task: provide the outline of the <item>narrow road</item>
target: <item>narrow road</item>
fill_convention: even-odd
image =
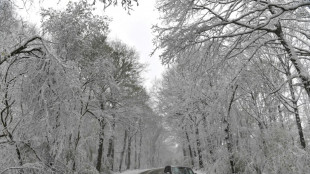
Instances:
[[[140,173],[141,174],[164,174],[163,170],[164,172],[164,169],[162,168],[158,169],[154,169],[150,170]]]

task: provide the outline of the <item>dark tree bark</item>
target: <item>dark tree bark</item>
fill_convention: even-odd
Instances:
[[[135,134],[135,138],[133,139],[135,139],[134,144],[135,142],[134,150],[135,148],[134,157],[134,169],[137,169],[137,137]]]
[[[186,128],[185,128],[184,132],[185,130],[185,135],[188,143],[188,147],[191,160],[191,164],[193,168],[194,164],[194,160],[192,150],[190,141]]]
[[[76,153],[78,146],[79,142],[81,138],[81,130],[82,120],[83,116],[87,113],[88,109],[88,101],[89,101],[91,97],[90,93],[89,91],[88,100],[85,104],[85,109],[83,109],[84,102],[81,99],[80,103],[81,101],[81,107],[80,111],[81,117],[79,119],[78,131],[76,139],[74,141],[74,150]],[[76,161],[74,156],[73,161],[72,170],[75,171],[76,171]],[[71,146],[72,145],[68,146],[71,147]]]
[[[112,132],[112,134],[110,138],[109,137],[109,142],[108,149],[107,158],[109,162],[110,166],[109,166],[112,171],[114,170],[114,143],[115,139],[114,135],[115,127],[115,115],[113,114]]]
[[[35,47],[29,48],[30,43],[34,42],[36,40],[42,41],[42,38],[37,36],[35,36],[33,37],[28,40],[27,40],[23,43],[17,48],[13,50],[9,53],[9,55],[3,57],[0,61],[0,65],[2,64],[10,58],[17,55],[22,54],[30,54],[36,52],[38,52],[43,55],[45,53],[43,52],[41,47]]]
[[[131,165],[131,148],[132,136],[129,136],[128,141],[127,156],[127,168],[125,169],[129,170]]]
[[[199,163],[199,167],[202,169],[204,167],[203,164],[202,153],[200,141],[199,134],[199,130],[198,125],[196,125],[195,134],[197,149]]]
[[[295,51],[291,44],[285,39],[285,37],[280,20],[275,25],[276,29],[274,32],[274,33],[279,39],[281,44],[284,48],[289,57],[290,62],[291,62],[296,70],[299,77],[303,85],[303,87],[307,94],[309,99],[310,99],[310,80],[308,75],[306,74],[305,73],[303,67],[301,67],[301,64],[298,59]],[[273,14],[275,14],[276,13],[273,7],[269,7],[270,12]]]
[[[184,141],[182,145],[183,155],[183,160],[185,161],[187,157],[186,148],[185,149],[185,144]]]
[[[124,139],[123,143],[124,143],[122,151],[121,150],[120,158],[119,171],[121,171],[123,161],[126,145],[127,138],[128,134],[127,136],[127,130],[125,130]]]
[[[0,117],[1,123],[4,129],[3,130],[4,134],[0,136],[0,138],[2,137],[6,137],[9,143],[10,142],[13,146],[15,143],[15,148],[19,164],[21,167],[23,164],[23,160],[22,162],[21,154],[16,141],[14,141],[13,134],[9,131],[8,126],[10,122],[11,124],[13,117],[12,119],[11,113],[12,115],[11,107],[14,103],[13,101],[10,105],[9,102],[9,91],[8,93],[9,84],[7,80],[7,78],[8,70],[7,70],[4,81],[5,84],[6,82],[6,89],[4,97],[4,102],[5,108],[1,110],[0,115]],[[20,174],[24,173],[24,171],[22,169],[18,171]]]
[[[191,148],[192,150],[193,156],[193,160],[196,159],[197,155],[197,152],[195,146]],[[188,137],[193,135],[194,134],[196,134],[194,132],[196,131],[192,129],[194,128],[192,127],[194,126],[190,125],[190,135],[188,135]],[[186,132],[187,134],[189,133],[187,132]],[[194,121],[193,119],[192,121]]]
[[[102,120],[99,120],[100,128],[99,139],[98,154],[97,159],[96,168],[98,172],[101,172],[101,164],[103,160],[103,148],[104,136],[104,132],[105,124],[104,119],[100,119]]]
[[[300,143],[303,148],[306,148],[306,145],[303,133],[303,131],[300,118],[299,113],[298,107],[297,103],[298,101],[295,95],[295,92],[293,87],[293,83],[291,79],[288,82],[290,92],[292,100],[292,104],[293,108],[296,121],[296,123],[298,130],[299,135]],[[287,74],[288,78],[292,75],[291,74],[288,68]]]
[[[142,145],[142,141],[143,135],[141,129],[140,130],[140,136],[139,149],[138,162],[138,168],[141,168],[141,155]]]
[[[224,122],[226,125],[226,127],[224,131],[225,133],[225,140],[227,145],[227,149],[229,154],[229,161],[231,169],[231,173],[235,173],[235,165],[233,151],[233,146],[231,130],[230,125],[231,116],[230,114],[233,102],[234,102],[234,99],[238,86],[236,85],[233,90],[233,92],[229,102],[227,114],[225,118],[224,117]]]
[[[209,159],[210,159],[214,162],[215,162],[215,158],[214,157],[213,152],[215,145],[214,143],[216,143],[212,141],[212,137],[211,136],[208,132],[208,126],[206,118],[206,116],[204,113],[203,118],[203,122],[205,135],[207,136],[205,142],[207,147],[209,151],[210,156]]]
[[[16,148],[16,153],[19,161],[19,165],[22,166],[23,165],[23,161],[22,160],[20,151],[18,147],[17,143],[15,144]],[[23,169],[19,170],[19,173],[21,174],[25,173],[24,172]]]

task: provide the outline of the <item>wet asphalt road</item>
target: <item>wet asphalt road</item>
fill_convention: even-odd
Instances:
[[[162,168],[158,169],[154,169],[150,170],[140,173],[141,174],[163,174],[164,172],[163,173],[164,169]]]

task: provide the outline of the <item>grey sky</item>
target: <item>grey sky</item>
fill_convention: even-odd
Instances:
[[[140,55],[141,62],[146,63],[149,65],[146,71],[143,76],[145,80],[144,84],[148,89],[152,86],[152,82],[156,79],[160,78],[164,68],[161,64],[157,54],[151,57],[149,56],[153,49],[152,41],[153,37],[151,26],[158,21],[158,14],[155,8],[155,0],[148,0],[146,1],[139,1],[139,6],[135,6],[133,10],[129,16],[126,11],[120,7],[109,7],[106,12],[113,20],[110,25],[111,32],[110,37],[119,39],[123,41],[129,45],[134,47],[138,51]]]

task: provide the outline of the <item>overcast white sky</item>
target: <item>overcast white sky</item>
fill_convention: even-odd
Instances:
[[[100,12],[107,15],[112,18],[110,25],[110,30],[111,32],[109,36],[110,39],[117,39],[122,41],[130,46],[135,48],[139,54],[141,62],[148,64],[146,71],[143,74],[144,81],[144,85],[149,91],[155,79],[160,79],[164,68],[161,64],[157,54],[150,57],[150,53],[152,52],[153,48],[152,40],[154,36],[153,37],[151,26],[157,22],[158,14],[155,8],[155,0],[139,0],[139,6],[134,6],[132,11],[131,11],[130,15],[120,6],[114,7],[112,6],[106,9],[106,11],[101,10]],[[60,1],[61,5],[57,5],[58,0],[45,0],[40,4],[35,4],[31,5],[31,9],[26,12],[21,9],[20,11],[23,17],[31,21],[40,21],[40,15],[39,13],[40,7],[48,8],[49,7],[55,7],[56,9],[60,9],[66,7],[62,4],[66,4],[67,0]]]
[[[139,0],[139,6],[135,6],[129,15],[120,6],[116,7],[110,7],[106,10],[106,14],[114,19],[113,20],[110,25],[111,32],[110,37],[122,40],[129,45],[134,47],[138,51],[140,56],[141,62],[148,64],[147,70],[143,76],[145,80],[144,84],[149,90],[152,85],[155,79],[159,79],[164,69],[158,57],[158,53],[150,58],[150,53],[152,52],[153,48],[152,40],[154,36],[153,36],[151,27],[158,21],[158,14],[155,8],[155,0]]]

